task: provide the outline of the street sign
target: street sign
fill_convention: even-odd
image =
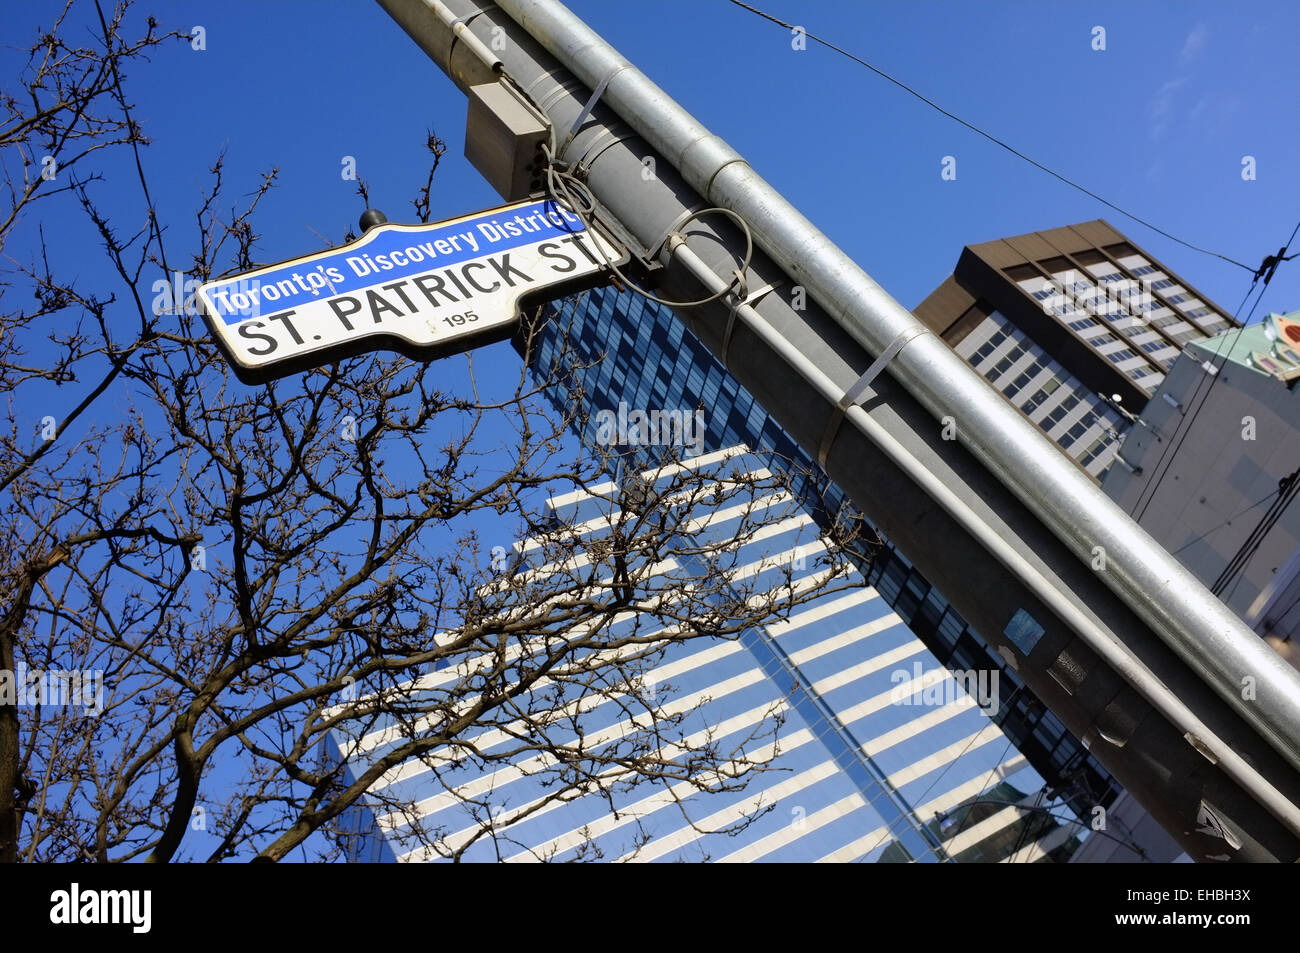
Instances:
[[[579,217],[550,199],[518,203],[452,220],[426,225],[380,224],[349,245],[204,284],[197,294],[210,329],[241,381],[254,384],[367,351],[390,348],[422,361],[510,336],[522,307],[532,300],[545,300],[598,284],[606,259],[618,263],[624,256],[608,240],[585,227]]]

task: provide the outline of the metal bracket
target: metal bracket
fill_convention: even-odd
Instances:
[[[617,120],[602,130],[588,143],[581,156],[571,164],[574,174],[583,177],[603,152],[618,143],[635,137],[635,132],[624,122]]]
[[[722,344],[721,357],[725,365],[728,361],[731,342],[738,312],[741,307],[752,306],[785,282],[779,281],[765,285],[745,295],[744,277],[740,276],[741,283],[734,294],[735,300],[731,306]]]
[[[602,79],[590,96],[575,120],[564,140],[558,148],[556,159],[562,159],[566,153],[569,146],[585,120],[589,116],[611,81],[619,72],[631,68],[628,63],[613,70]]]
[[[476,17],[486,12],[484,7],[476,7],[461,16],[454,18],[449,25],[453,33],[457,24],[463,24],[467,26]]]
[[[493,58],[486,63],[495,75],[499,76],[504,75],[501,58],[494,55],[493,51],[475,37],[469,30],[470,21],[487,11],[483,7],[475,7],[461,16],[453,16],[450,20],[445,21],[451,36],[450,43],[448,47],[448,63],[450,67],[456,46],[462,40],[461,31],[462,27],[468,36],[467,43],[473,51],[476,43],[480,51],[478,55],[481,60],[484,51]],[[452,12],[447,8],[447,16]]]
[[[550,111],[554,104],[567,95],[576,95],[584,88],[580,82],[571,77],[564,80],[557,79],[554,71],[547,71],[542,73],[523,89],[524,95],[546,119],[551,126]],[[549,89],[544,92],[540,89],[548,80],[551,84]]]
[[[653,244],[647,247],[648,256],[657,259],[669,237],[676,233],[682,226],[708,207],[702,202],[697,202],[687,208],[670,224]]]
[[[848,408],[859,401],[872,382],[907,343],[924,334],[931,333],[929,329],[921,326],[915,326],[901,331],[852,386],[841,397],[826,428],[818,453],[818,462],[824,468],[831,447]]]

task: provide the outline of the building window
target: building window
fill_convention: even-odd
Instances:
[[[1079,464],[1086,466],[1103,453],[1108,445],[1108,437],[1100,437],[1093,441],[1084,451],[1079,458]]]

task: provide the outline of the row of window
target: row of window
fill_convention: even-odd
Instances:
[[[1111,438],[1108,434],[1094,440],[1077,459],[1080,464],[1086,468],[1107,450],[1111,443]]]
[[[1014,395],[1019,392],[1031,382],[1046,366],[1044,357],[1038,357],[1033,360],[1024,371],[1017,376],[1012,382],[1003,388],[1003,393],[1014,400]]]
[[[1074,278],[1071,283],[1079,301],[1095,312],[1109,315],[1116,334],[1090,317],[1082,317],[1067,322],[1067,326],[1115,364],[1139,359],[1139,355],[1133,348],[1139,346],[1149,353],[1160,348],[1159,343],[1154,347],[1138,345],[1136,339],[1147,331],[1146,320],[1127,311],[1118,302],[1108,299],[1100,287]],[[1131,311],[1139,315],[1161,307],[1156,301],[1126,301]],[[1122,348],[1108,354],[1100,350],[1109,344],[1126,342],[1134,346]],[[1104,281],[1124,280],[1118,272],[1111,272],[1100,279]],[[1054,277],[1068,276],[1075,273],[1069,271],[1059,273]],[[1064,308],[1053,308],[1054,313],[1064,315]]]
[[[1055,364],[1044,355],[1036,357],[1010,382],[1002,387],[1002,393],[1019,406],[1027,415],[1031,415],[1061,389],[1064,382],[1059,374],[1054,374],[1023,401],[1017,401],[1016,397],[1039,373]],[[1043,420],[1040,425],[1045,432],[1051,430],[1080,405],[1081,399],[1071,391]],[[994,365],[983,372],[987,379],[993,381],[1003,374],[1028,352],[1023,344],[1017,343]],[[971,357],[971,363],[977,368],[1010,337],[1005,326],[995,332]],[[1059,439],[1061,447],[1068,447],[1089,430],[1099,419],[1095,412],[1090,411]],[[1106,336],[1103,341],[1115,339]]]
[[[1063,420],[1081,402],[1077,394],[1071,393],[1054,409],[1046,416],[1040,426],[1047,433]]]
[[[1077,278],[1078,272],[1072,269],[1053,274],[1060,285],[1073,291],[1076,303],[1055,305],[1050,311],[1061,318],[1078,317],[1082,313],[1073,304],[1082,304],[1088,311],[1110,316],[1126,316],[1124,305],[1138,315],[1149,314],[1164,307],[1163,303],[1152,300],[1139,302],[1123,301],[1117,302],[1107,296],[1100,286],[1132,281],[1109,262],[1100,262],[1086,267],[1086,271],[1096,277],[1097,285]],[[1192,319],[1210,318],[1203,324],[1204,330],[1195,329],[1195,337],[1214,333],[1228,326],[1214,311],[1141,256],[1134,255],[1122,260],[1136,279],[1156,275],[1156,280],[1148,287],[1157,292],[1173,289],[1175,293],[1166,300]],[[1097,325],[1082,319],[1067,322],[1075,332],[1089,331]],[[1040,301],[1059,292],[1049,284],[1032,295]],[[1023,281],[1022,286],[1031,282]]]
[[[1143,366],[1136,369],[1130,375],[1136,382],[1142,382],[1142,387],[1149,393],[1154,390],[1155,386],[1164,378],[1164,374],[1149,367]],[[1143,382],[1146,377],[1150,377],[1157,378],[1153,381]]]
[[[1008,339],[1008,335],[1005,329],[999,329],[989,338],[987,342],[983,345],[971,356],[970,361],[972,365],[977,366],[997,349],[1002,343]]]
[[[1032,395],[1021,405],[1025,413],[1031,415],[1061,387],[1062,379],[1055,375],[1048,380]]]
[[[1004,373],[1028,352],[1024,344],[1016,343],[994,367],[984,374],[988,379],[992,380]]]
[[[1057,440],[1059,445],[1067,449],[1089,430],[1100,419],[1095,410],[1090,410]]]

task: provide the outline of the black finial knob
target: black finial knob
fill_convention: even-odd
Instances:
[[[367,231],[373,227],[387,223],[386,216],[378,209],[368,208],[360,215],[359,224],[363,232]]]

